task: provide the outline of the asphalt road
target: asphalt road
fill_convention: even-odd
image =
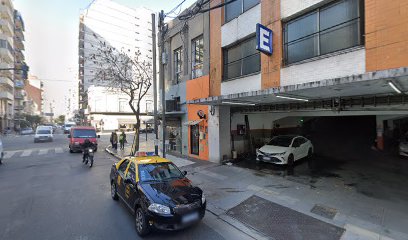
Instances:
[[[96,153],[94,167],[90,168],[81,163],[81,154],[69,154],[66,135],[56,134],[52,143],[33,143],[33,136],[11,136],[3,138],[7,158],[0,167],[0,239],[8,240],[23,239],[79,239],[83,240],[102,239],[139,239],[134,228],[134,222],[133,217],[125,207],[123,203],[113,201],[110,196],[109,175],[111,165],[115,160],[103,151],[104,147],[108,144],[108,135],[101,136],[98,153]],[[148,239],[242,239],[240,232],[208,212],[201,223],[191,228],[174,232],[154,232],[146,238]]]

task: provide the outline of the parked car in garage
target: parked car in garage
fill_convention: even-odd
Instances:
[[[408,131],[400,141],[399,146],[399,155],[403,156],[408,157]]]
[[[20,134],[23,135],[29,135],[34,134],[34,130],[30,127],[26,127],[28,128],[23,128],[20,130]]]
[[[110,176],[111,192],[111,197],[115,200],[121,199],[125,204],[134,216],[136,230],[138,234],[142,236],[147,234],[154,228],[165,230],[178,230],[192,225],[199,222],[205,216],[206,204],[206,200],[202,190],[198,187],[192,185],[190,180],[185,177],[187,172],[182,172],[169,160],[156,156],[146,156],[144,157],[127,157],[112,165]]]
[[[257,156],[256,161],[270,162],[276,164],[293,166],[296,161],[306,157],[311,157],[313,153],[313,146],[310,140],[304,137],[296,135],[281,135],[273,138],[264,146],[257,150],[256,154]]]

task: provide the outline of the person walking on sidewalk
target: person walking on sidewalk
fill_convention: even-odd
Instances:
[[[114,133],[113,131],[110,138],[110,141],[112,145],[112,149],[118,150],[117,149],[118,137],[115,129]]]
[[[124,150],[124,144],[127,143],[126,136],[125,132],[122,130],[122,132],[119,137],[120,149],[123,150]]]

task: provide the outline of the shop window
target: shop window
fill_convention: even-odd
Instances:
[[[203,71],[204,51],[204,47],[203,36],[200,36],[192,41],[192,78],[197,78],[202,76],[203,75]]]
[[[344,0],[335,2],[306,14],[288,22],[284,26],[284,38],[285,64],[289,64],[322,55],[353,47],[358,46],[363,44],[363,9],[363,0]]]
[[[250,74],[260,72],[260,53],[256,49],[256,38],[251,38],[229,48],[224,49],[224,70],[223,81],[233,80],[232,79]]]
[[[235,18],[236,18],[244,12],[248,10],[256,5],[260,3],[260,0],[238,0],[234,1],[225,5],[225,22],[228,22]],[[230,1],[232,0],[227,0]]]
[[[180,82],[181,82],[182,72],[182,48],[177,48],[179,49],[174,50],[174,81],[176,84]]]

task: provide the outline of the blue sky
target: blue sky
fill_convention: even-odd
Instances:
[[[30,74],[35,75],[44,81],[45,89],[46,106],[45,111],[49,111],[49,103],[54,101],[54,111],[57,115],[66,113],[65,98],[69,97],[69,89],[73,90],[77,88],[77,82],[76,77],[77,73],[78,51],[78,35],[79,15],[82,9],[86,8],[93,0],[13,0],[14,7],[21,12],[23,18],[25,23],[25,54],[26,60],[30,68]],[[169,0],[113,0],[116,2],[129,7],[134,7],[143,6],[154,11],[159,11],[162,9],[166,12],[178,5],[182,0],[173,1]],[[185,8],[195,2],[195,0],[187,0],[182,7]]]

